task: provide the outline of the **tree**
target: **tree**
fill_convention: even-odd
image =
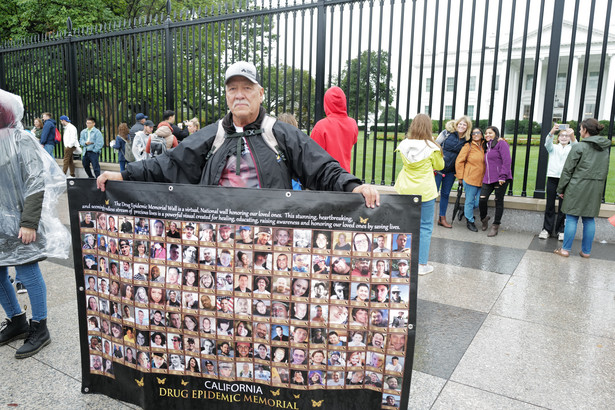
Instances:
[[[338,80],[341,87],[345,89],[350,88],[346,91],[349,105],[348,115],[352,117],[356,117],[360,118],[364,115],[366,106],[369,113],[375,113],[377,107],[382,104],[389,105],[392,103],[395,93],[391,78],[387,83],[387,73],[390,60],[389,54],[385,51],[375,52],[362,51],[360,58],[351,59],[350,66],[347,63]]]
[[[263,71],[263,77],[260,84],[265,88],[265,94],[264,104],[268,112],[276,114],[287,112],[295,115],[300,129],[309,129],[314,123],[314,113],[313,106],[315,98],[315,80],[308,71],[295,68],[291,66],[282,65],[278,70],[274,67],[265,67]]]
[[[157,15],[165,16],[167,12],[167,0],[57,0],[53,1],[33,0],[1,0],[0,5],[0,41],[22,39],[32,35],[41,35],[60,32],[67,29],[67,17],[71,18],[73,29],[77,29],[121,22],[125,20],[132,22],[141,19],[147,21]],[[210,0],[174,0],[172,3],[173,13],[185,13],[190,10],[194,11],[203,10],[222,1]]]
[[[402,124],[403,120],[401,116],[397,114],[396,107],[390,106],[386,109],[381,107],[380,112],[381,113],[378,119],[378,123],[382,123],[393,124],[398,123]],[[388,112],[387,111],[388,108]],[[387,114],[388,113],[388,117]]]
[[[174,64],[173,81],[178,120],[196,117],[203,123],[211,123],[226,112],[224,96],[224,70],[227,64],[228,50],[243,51],[233,59],[249,58],[253,55],[268,57],[267,45],[271,30],[271,20],[269,16],[255,17],[249,25],[217,23],[199,24],[191,27],[194,36],[183,35],[181,29],[172,29],[173,43],[171,50],[166,50],[160,29],[151,36],[117,33],[107,39],[95,39],[74,43],[76,66],[77,112],[73,121],[82,124],[86,116],[93,115],[107,140],[114,138],[118,123],[133,121],[136,112],[145,112],[156,122],[168,105],[166,94],[166,53],[171,52]],[[153,14],[166,15],[166,0],[78,0],[57,0],[47,4],[35,13],[32,6],[39,0],[8,0],[0,5],[0,20],[6,23],[3,27],[11,38],[62,31],[66,28],[66,18],[71,17],[74,31],[94,26],[95,34],[102,23],[106,23],[112,31],[120,21],[123,28],[135,23],[134,18],[140,16],[138,23],[149,20]],[[24,103],[30,108],[26,110],[25,120],[31,124],[35,111],[48,110],[48,101],[58,101],[55,114],[69,113],[65,92],[70,86],[68,82],[68,63],[63,45],[48,45],[41,41],[40,53],[21,53],[19,58],[4,58],[5,84],[10,84],[11,91],[21,94],[25,90],[31,90]],[[209,13],[208,6],[219,0],[175,0],[171,17],[173,21],[194,18],[202,6],[201,14]],[[19,75],[22,66],[27,66],[32,76]],[[248,5],[237,2],[233,6],[245,9]],[[21,11],[26,8],[32,9],[27,13]],[[260,44],[261,32],[265,41]]]

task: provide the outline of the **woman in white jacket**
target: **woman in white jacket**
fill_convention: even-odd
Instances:
[[[558,137],[558,144],[554,144],[555,137],[554,133],[560,129],[559,124],[555,124],[545,139],[544,145],[548,152],[549,156],[547,174],[545,215],[544,216],[543,228],[539,236],[540,239],[546,239],[557,234],[560,241],[563,241],[565,214],[561,212],[562,198],[557,197],[556,190],[567,157],[571,149],[571,145],[578,143],[574,134],[574,130],[570,128],[566,128],[560,131]],[[558,200],[558,210],[556,216],[555,209],[555,203],[556,197]]]

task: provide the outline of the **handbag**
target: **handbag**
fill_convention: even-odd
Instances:
[[[81,155],[82,153],[82,149],[80,145],[76,145],[73,154],[77,155]]]

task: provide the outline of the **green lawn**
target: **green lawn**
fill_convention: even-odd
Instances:
[[[392,185],[401,169],[401,160],[393,151],[404,136],[402,133],[398,134],[398,142],[386,141],[386,148],[384,140],[376,140],[375,148],[373,135],[366,141],[362,130],[360,131],[357,144],[352,156],[351,169],[355,175],[369,183]],[[523,189],[523,180],[525,169],[526,146],[518,146],[515,154],[513,182],[513,194],[521,196]],[[525,195],[529,198],[533,196],[536,180],[536,172],[538,160],[539,146],[531,146],[528,164],[528,177]],[[611,155],[606,195],[606,202],[615,203],[615,155]]]

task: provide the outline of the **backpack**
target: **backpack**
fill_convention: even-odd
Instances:
[[[55,128],[55,142],[57,143],[62,141],[62,137],[61,134],[57,128]]]
[[[132,145],[133,139],[129,137],[128,141],[124,140],[125,142],[124,150],[123,154],[127,162],[132,162],[136,161],[136,159],[133,153],[132,149]]]
[[[151,157],[155,157],[162,154],[167,152],[167,144],[165,139],[154,133],[155,134],[151,134],[150,149],[150,153]]]

